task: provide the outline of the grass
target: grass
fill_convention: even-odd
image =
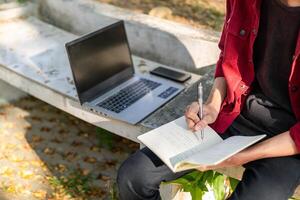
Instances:
[[[96,128],[96,134],[98,141],[98,146],[101,147],[111,150],[114,146],[114,141],[116,138],[114,134],[110,133],[110,132],[100,128]]]
[[[50,184],[54,189],[56,193],[63,193],[72,197],[77,197],[79,196],[84,197],[89,195],[92,190],[91,184],[90,183],[92,179],[93,178],[89,175],[82,175],[80,172],[76,171],[72,171],[67,177],[63,176],[58,177],[54,176],[49,178],[49,180],[48,180]]]
[[[110,195],[110,200],[118,200],[118,192],[116,182],[113,182],[111,185],[109,193]]]
[[[58,176],[53,176],[48,178],[49,183],[52,187],[54,190],[54,192],[52,196],[54,196],[58,199],[69,197],[82,200],[83,199],[89,199],[92,197],[102,198],[103,193],[99,188],[95,188],[92,184],[92,182],[97,178],[90,175],[92,174],[84,175],[79,172],[74,170],[74,171],[70,173],[67,177],[63,176],[57,177]],[[110,180],[106,186],[106,190],[108,191],[108,196],[106,197],[112,200],[118,200],[118,194],[116,182],[115,180]]]

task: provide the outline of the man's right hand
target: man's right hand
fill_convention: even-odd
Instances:
[[[188,126],[188,128],[192,130],[193,131],[197,131],[201,129],[204,129],[207,125],[212,123],[215,122],[219,113],[219,110],[214,107],[213,105],[209,104],[204,104],[203,107],[203,118],[201,121],[198,115],[199,110],[199,106],[198,102],[193,102],[191,105],[187,106],[185,114],[186,122]]]
[[[203,107],[203,118],[204,119],[200,120],[198,114],[199,110],[199,106],[198,102],[193,102],[191,105],[187,106],[185,114],[186,121],[189,128],[194,131],[199,131],[197,130],[203,129],[209,124],[215,122],[219,114],[221,105],[226,95],[227,86],[224,77],[219,77],[215,78],[213,86],[207,99],[206,102]]]

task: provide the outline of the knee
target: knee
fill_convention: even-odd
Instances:
[[[130,158],[127,158],[121,165],[118,170],[116,181],[117,181],[117,186],[118,184],[119,188],[122,187],[123,187],[130,184],[135,181],[135,177],[133,172],[134,160]]]
[[[122,163],[118,170],[117,179],[117,184],[119,188],[120,192],[122,190],[133,190],[138,191],[143,189],[150,188],[159,187],[159,183],[156,183],[150,168],[151,168],[151,165],[149,165],[148,160],[143,153],[142,153],[138,151]]]

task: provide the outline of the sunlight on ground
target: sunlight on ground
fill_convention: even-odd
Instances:
[[[2,192],[8,195],[8,199],[67,199],[114,199],[116,194],[115,181],[117,168],[122,161],[132,152],[138,148],[138,145],[129,141],[113,135],[101,129],[97,131],[95,127],[62,112],[40,101],[31,97],[22,99],[13,104],[4,105],[0,107],[0,140],[4,141],[0,147],[0,188]]]

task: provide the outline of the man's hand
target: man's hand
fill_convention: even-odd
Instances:
[[[216,121],[218,114],[219,114],[221,105],[226,95],[227,86],[224,77],[216,77],[215,80],[209,95],[203,107],[203,118],[204,119],[200,120],[198,115],[199,109],[199,105],[197,102],[193,102],[191,105],[187,106],[185,114],[186,121],[189,128],[190,129],[194,131],[197,131],[204,128],[209,124],[210,124]]]
[[[202,171],[218,169],[228,167],[239,166],[246,163],[256,160],[260,159],[276,157],[281,157],[295,155],[299,154],[299,152],[293,140],[290,135],[289,131],[287,131],[266,140],[262,142],[256,144],[236,154],[219,164],[213,166],[203,167],[198,168],[198,170]]]
[[[213,123],[216,120],[219,113],[218,109],[217,109],[211,104],[205,104],[203,107],[203,118],[201,121],[198,115],[199,109],[199,105],[197,102],[193,102],[191,105],[187,106],[185,114],[186,122],[190,130],[197,131],[204,128],[209,124]]]
[[[197,170],[202,171],[213,170],[230,167],[240,166],[246,163],[252,161],[250,160],[249,159],[250,156],[247,152],[247,150],[243,151],[242,151],[236,154],[220,163],[219,164],[210,166],[202,167],[197,168]]]

